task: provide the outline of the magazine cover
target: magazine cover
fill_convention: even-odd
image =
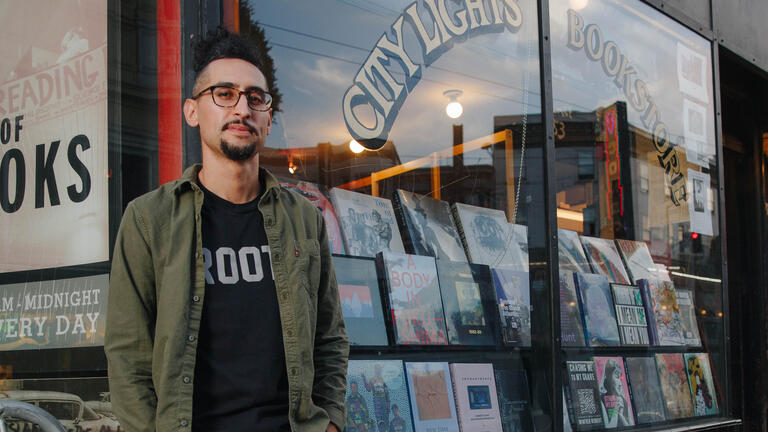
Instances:
[[[713,415],[719,413],[717,398],[710,366],[709,357],[708,353],[686,353],[684,356],[689,385],[693,406],[694,415],[699,416]]]
[[[407,252],[419,255],[431,256],[443,260],[467,262],[467,258],[452,217],[449,204],[444,201],[400,189],[397,189],[393,201],[394,208],[406,243]]]
[[[625,359],[627,368],[628,379],[632,392],[633,404],[638,424],[643,424],[659,422],[666,420],[664,404],[664,399],[661,388],[655,361],[654,357],[629,357]]]
[[[620,344],[620,339],[608,277],[602,275],[594,274],[574,273],[582,311],[586,339],[590,347],[605,346],[616,346]]]
[[[564,270],[560,270],[559,274],[560,296],[561,337],[563,346],[580,347],[585,346],[585,341],[584,330],[582,322],[582,316],[575,284],[574,272]]]
[[[676,295],[676,291],[672,282],[641,279],[639,284],[645,304],[651,338],[653,345],[664,346],[675,346],[684,344],[682,324],[680,318]]]
[[[341,231],[336,212],[331,202],[327,196],[327,187],[306,181],[298,181],[291,179],[284,179],[280,178],[279,183],[285,188],[294,191],[306,198],[321,210],[327,230],[332,253],[340,254],[344,254],[345,252]]]
[[[384,275],[394,333],[395,344],[444,345],[448,342],[442,302],[434,258],[430,257],[396,253],[385,251],[378,254],[378,261]]]
[[[345,400],[347,411],[347,423],[345,431],[350,432],[398,431],[413,432],[411,410],[402,360],[350,360],[348,364],[347,381],[347,390]]]
[[[646,318],[646,313],[640,289],[633,285],[615,284],[611,283],[611,287],[616,313],[617,321],[622,345],[642,345],[646,346],[650,344],[650,339],[648,331],[648,322]]]
[[[459,203],[453,203],[450,207],[469,260],[473,263],[483,264],[496,268],[515,267],[518,263],[515,256],[510,251],[508,244],[512,239],[511,226],[508,222],[504,211],[480,207]]]
[[[697,317],[695,309],[693,290],[676,289],[676,294],[683,333],[684,344],[690,346],[701,346],[701,341],[697,321]]]
[[[332,258],[337,280],[342,312],[350,345],[388,346],[388,340],[376,268],[375,259],[334,256]]]
[[[333,188],[330,193],[332,203],[336,211],[341,228],[346,253],[354,256],[375,257],[379,251],[391,251],[401,253],[405,252],[395,216],[390,200],[337,188]]]
[[[458,432],[459,429],[449,367],[448,362],[429,362],[423,363],[405,362],[415,432]]]
[[[508,223],[504,212],[500,210],[488,209],[454,202],[451,207],[453,215],[462,238],[468,256],[471,262],[485,264],[495,268],[510,268],[528,272],[527,226]]]
[[[604,426],[607,428],[612,428],[630,426],[634,426],[634,414],[627,381],[625,373],[624,363],[622,357],[596,357],[593,358],[598,379],[600,398],[600,403]]]
[[[599,429],[603,429],[603,420],[600,408],[600,401],[597,377],[593,361],[566,361],[566,380],[568,387],[566,395],[571,421],[574,425],[577,431],[581,431]]]
[[[615,240],[615,241],[629,275],[633,283],[637,284],[639,279],[663,279],[666,275],[660,272],[657,266],[653,261],[648,247],[646,243],[641,241],[635,241],[620,239]]]
[[[656,365],[666,406],[667,419],[680,419],[694,416],[686,369],[684,362],[683,355],[678,353],[655,354]]]
[[[630,283],[629,277],[626,272],[620,256],[613,241],[612,240],[585,236],[581,236],[580,238],[586,252],[586,254],[594,273],[605,275],[613,282],[626,284]]]
[[[526,347],[531,346],[531,328],[529,274],[525,272],[508,269],[492,269],[497,304],[501,321],[500,325],[503,344]]]
[[[503,432],[524,432],[533,431],[533,424],[530,403],[531,405],[530,391],[525,370],[521,364],[519,368],[494,367],[494,374],[498,391],[499,407]]]
[[[497,326],[494,316],[495,298],[490,269],[484,265],[442,260],[436,260],[440,290],[442,296],[449,342],[450,344],[473,345],[494,345],[496,341],[495,337]]]
[[[452,363],[450,367],[457,413],[461,432],[497,432],[502,430],[498,399],[493,366],[489,363]]]
[[[559,271],[564,271],[587,273],[591,273],[591,269],[586,256],[581,242],[578,233],[574,231],[558,228]]]

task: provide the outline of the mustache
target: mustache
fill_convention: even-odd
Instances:
[[[222,130],[223,131],[227,129],[230,125],[235,124],[239,124],[243,125],[247,127],[251,133],[255,133],[256,132],[254,127],[248,123],[238,119],[227,122],[223,125]]]

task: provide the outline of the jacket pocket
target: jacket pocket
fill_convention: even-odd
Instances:
[[[320,280],[321,270],[320,249],[318,240],[314,239],[307,239],[299,241],[299,251],[300,255],[298,263],[301,270],[301,275],[302,279],[300,283],[307,291],[310,297],[314,300],[317,296],[317,292]]]

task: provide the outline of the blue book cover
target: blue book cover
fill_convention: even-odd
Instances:
[[[560,297],[561,337],[563,346],[571,346],[582,347],[586,345],[582,320],[582,316],[575,284],[574,272],[561,269],[559,273]]]
[[[403,432],[413,432],[412,418],[403,364],[402,360],[350,360],[348,365],[347,382],[347,391],[345,399],[345,404],[347,408],[347,424],[344,432],[369,432],[380,431]]]
[[[459,430],[449,364],[445,362],[428,362],[424,363],[409,362],[405,363],[411,403],[411,410],[413,414],[414,429],[418,432],[459,432]]]
[[[377,273],[376,263],[374,259],[359,257],[347,257],[334,255],[332,259],[337,277],[339,296],[344,320],[350,344],[354,345],[375,346],[388,346],[388,339]]]
[[[620,339],[609,280],[606,276],[597,274],[575,273],[575,279],[582,311],[586,338],[590,347],[603,346],[616,346],[620,344]]]
[[[497,301],[501,322],[502,341],[507,345],[527,347],[531,345],[531,322],[529,276],[528,272],[505,269],[492,269]]]

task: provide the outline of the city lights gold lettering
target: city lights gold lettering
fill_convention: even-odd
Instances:
[[[660,166],[664,169],[670,191],[670,198],[677,207],[683,202],[687,201],[687,194],[686,183],[679,158],[674,144],[669,141],[669,131],[667,126],[660,118],[658,107],[650,94],[646,82],[636,76],[637,71],[615,42],[605,39],[600,28],[595,24],[585,25],[584,19],[574,10],[568,9],[568,47],[576,51],[583,50],[589,59],[600,63],[605,74],[614,77],[613,84],[623,92],[630,106],[642,115],[641,120],[646,129],[652,132],[652,141],[655,148]]]
[[[427,67],[452,47],[454,43],[461,42],[474,35],[507,30],[514,33],[522,26],[522,12],[516,0],[422,0],[411,3],[391,26],[391,31],[383,34],[358,71],[351,86],[345,92],[342,103],[343,115],[350,135],[371,150],[383,146],[400,108],[421,78],[423,67]],[[420,45],[423,64],[417,64],[406,50],[403,27],[407,20]],[[367,105],[373,112],[373,122],[366,122],[357,115],[356,109]],[[393,60],[400,64],[404,77],[402,82],[396,80],[388,67]]]

